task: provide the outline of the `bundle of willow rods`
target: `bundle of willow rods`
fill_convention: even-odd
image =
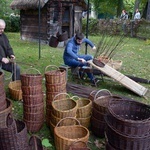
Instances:
[[[111,59],[122,47],[123,49],[123,47],[125,43],[125,37],[124,35],[118,36],[105,33],[103,33],[98,43],[97,48],[95,53],[94,58],[98,58],[99,56],[103,56],[103,57]]]

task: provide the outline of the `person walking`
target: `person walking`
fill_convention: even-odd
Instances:
[[[88,66],[88,65],[87,61],[93,59],[93,56],[88,54],[84,54],[84,55],[79,54],[81,44],[84,43],[88,44],[94,51],[96,48],[95,46],[89,39],[85,38],[83,33],[77,33],[75,36],[70,39],[66,45],[63,56],[63,58],[65,65],[67,65],[74,68],[79,67],[83,68],[87,66]],[[94,76],[92,73],[87,73],[87,75],[89,78],[91,82],[91,83],[95,85],[98,81]]]
[[[120,18],[122,21],[122,28],[125,34],[127,34],[127,27],[126,23],[127,25],[128,13],[125,11],[127,10],[122,10],[122,12]]]
[[[5,70],[12,73],[12,81],[16,80],[20,80],[20,68],[17,64],[13,65],[15,64],[13,63],[15,59],[15,57],[12,47],[11,47],[8,39],[4,32],[6,25],[5,21],[2,19],[0,19],[0,65],[1,69]]]

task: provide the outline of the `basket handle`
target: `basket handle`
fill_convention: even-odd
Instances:
[[[60,69],[56,66],[54,65],[48,65],[47,67],[46,65],[45,72],[46,72],[48,68],[50,68],[51,66],[51,68],[59,70]]]
[[[71,117],[66,117],[62,119],[56,124],[56,127],[58,127],[62,121],[67,120],[65,119],[70,119],[74,120],[79,124],[77,125],[81,125],[79,121],[80,120],[75,119],[77,118]]]
[[[110,91],[106,89],[101,89],[103,90],[100,90],[95,94],[94,99],[95,101],[98,95],[99,94],[104,91],[106,91],[111,97],[112,95]]]
[[[87,142],[79,140],[74,142],[70,145],[70,148],[77,143],[83,143],[85,145],[85,148],[88,148],[90,150],[90,149],[87,144]],[[83,148],[84,148],[84,147],[83,147]]]
[[[77,96],[72,96],[71,99],[75,100],[79,100],[81,98]]]
[[[60,94],[55,95],[53,99],[53,101],[55,101],[57,97],[61,95],[66,95],[69,99],[70,97],[68,93],[58,93]]]
[[[13,125],[15,129],[16,134],[17,132],[17,127],[16,122],[13,117],[11,113],[10,113],[7,115],[6,122],[7,127],[9,127]]]
[[[29,147],[34,148],[35,150],[38,150],[38,149],[43,150],[43,147],[40,138],[35,135],[33,135],[30,137],[30,139],[29,139]],[[31,146],[32,146],[32,147]],[[33,147],[34,146],[34,147]]]
[[[27,70],[26,68],[25,74],[27,74],[27,71],[31,70],[35,70],[36,71],[40,74],[41,74],[39,70],[35,68],[28,68]]]

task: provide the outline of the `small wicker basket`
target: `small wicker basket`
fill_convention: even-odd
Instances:
[[[77,102],[70,98],[71,99],[59,100],[52,101],[52,106],[53,110],[52,110],[54,115],[59,118],[71,117],[75,117],[76,116],[77,108]]]
[[[90,116],[91,115],[92,107],[92,101],[90,99],[84,98],[79,98],[81,99],[77,100],[78,105],[77,114],[77,118],[86,118]]]
[[[87,143],[87,142],[89,138],[89,130],[83,126],[81,125],[80,124],[78,120],[74,118],[63,118],[65,119],[61,119],[58,123],[54,129],[54,137],[56,148],[58,150],[68,150],[71,144],[72,144],[77,141],[79,141],[79,140]],[[66,120],[67,119],[72,119],[77,121],[77,125],[73,125],[61,126],[60,125],[61,122]]]
[[[14,100],[22,100],[22,95],[21,82],[20,80],[15,80],[17,81],[11,81],[8,86],[9,90],[9,92],[11,96]]]

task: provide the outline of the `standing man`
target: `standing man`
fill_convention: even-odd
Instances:
[[[4,32],[6,25],[5,21],[2,19],[0,19],[0,68],[2,68],[2,69],[12,73],[12,81],[16,80],[20,80],[20,67],[18,65],[14,65],[11,61],[10,63],[10,58],[12,61],[15,60],[15,56],[13,52],[13,50],[10,45],[9,42],[8,38],[7,37],[4,33]]]
[[[79,55],[78,53],[80,49],[80,47],[82,43],[86,43],[94,50],[96,49],[95,45],[89,40],[90,39],[84,38],[84,34],[82,33],[77,33],[76,35],[69,40],[65,48],[63,58],[65,64],[69,66],[74,68],[79,67],[87,66],[88,65],[86,61],[93,59],[93,56],[87,54],[85,55]],[[91,83],[95,85],[97,81],[97,80],[93,75],[92,73],[87,73],[87,75],[90,79]]]

